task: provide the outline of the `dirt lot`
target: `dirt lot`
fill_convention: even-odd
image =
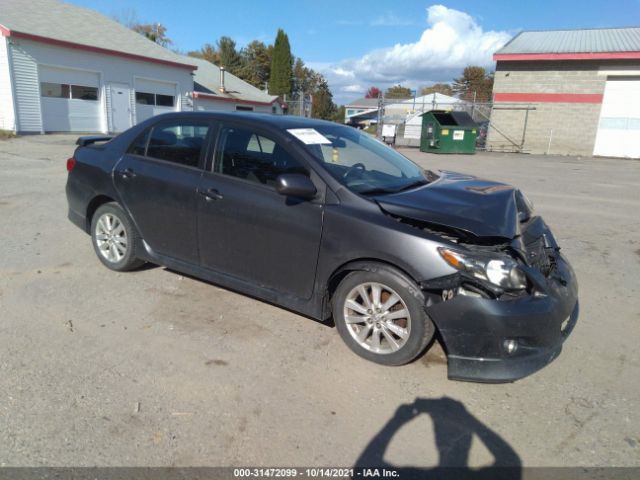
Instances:
[[[475,173],[521,186],[553,229],[577,273],[581,288],[582,315],[561,356],[543,371],[511,385],[485,385],[447,381],[446,364],[439,348],[405,368],[387,368],[366,362],[348,351],[333,329],[281,309],[157,267],[122,275],[106,270],[95,257],[88,237],[66,220],[65,159],[71,154],[73,136],[37,136],[0,141],[0,218],[2,225],[0,264],[0,466],[137,465],[327,465],[352,466],[360,459],[429,468],[445,458],[475,466],[492,462],[489,450],[503,463],[531,466],[640,466],[640,196],[640,161],[495,154],[468,156],[434,156],[410,150],[404,152],[426,167]],[[434,440],[434,426],[440,422],[450,434]],[[481,441],[489,430],[498,435],[494,444]]]

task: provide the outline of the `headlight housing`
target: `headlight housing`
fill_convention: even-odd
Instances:
[[[506,290],[521,290],[527,288],[527,280],[526,276],[515,260],[505,257],[498,258],[458,252],[460,251],[440,247],[438,250],[443,259],[450,265],[458,270],[476,278],[490,283]]]

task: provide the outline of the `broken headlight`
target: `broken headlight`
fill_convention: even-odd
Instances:
[[[507,290],[520,290],[527,287],[527,279],[523,271],[521,270],[516,261],[507,257],[498,258],[469,254],[446,248],[438,248],[439,253],[447,263],[458,270],[478,279],[483,280]]]

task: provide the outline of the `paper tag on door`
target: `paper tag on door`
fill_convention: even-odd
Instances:
[[[317,144],[331,144],[332,142],[317,131],[312,128],[299,128],[297,129],[288,129],[287,131],[298,139],[304,143],[308,145]]]

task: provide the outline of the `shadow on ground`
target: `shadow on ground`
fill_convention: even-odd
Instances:
[[[413,403],[399,406],[394,415],[364,449],[354,466],[356,470],[376,468],[396,471],[399,479],[502,479],[517,480],[522,478],[521,461],[518,455],[505,440],[469,413],[461,402],[447,397],[436,399],[417,398]],[[439,460],[437,466],[430,468],[409,467],[392,465],[384,460],[385,453],[394,436],[403,426],[423,414],[429,415],[432,420]],[[493,463],[487,467],[469,468],[469,455],[474,434],[482,442],[494,459]]]

